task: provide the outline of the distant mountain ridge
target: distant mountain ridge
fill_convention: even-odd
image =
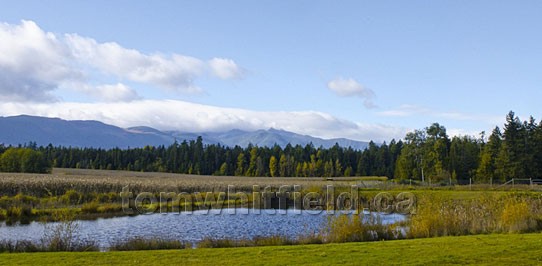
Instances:
[[[121,148],[166,145],[170,145],[175,141],[194,140],[201,135],[205,144],[219,144],[232,147],[238,145],[244,148],[250,144],[262,147],[265,146],[270,147],[276,144],[284,148],[289,143],[293,145],[305,145],[311,143],[316,147],[329,148],[336,144],[343,147],[351,147],[355,149],[364,149],[368,146],[367,142],[357,141],[343,138],[331,139],[323,139],[272,128],[267,130],[246,131],[235,129],[223,132],[199,132],[161,131],[150,127],[142,126],[127,128],[126,129],[96,121],[69,120],[23,115],[18,116],[0,117],[0,143],[7,145],[15,145],[27,143],[32,141],[44,146],[50,143],[55,146],[78,147],[112,148],[117,147]]]

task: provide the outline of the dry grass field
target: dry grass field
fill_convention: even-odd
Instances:
[[[309,189],[313,187],[321,188],[331,184],[337,187],[349,186],[358,182],[353,179],[338,179],[330,181],[320,178],[281,178],[259,177],[187,175],[181,174],[117,171],[70,169],[54,169],[51,174],[36,174],[0,173],[0,195],[14,195],[20,192],[34,196],[61,195],[71,189],[84,193],[94,192],[99,193],[120,192],[124,186],[129,186],[132,191],[139,192],[145,191],[152,192],[185,192],[189,193],[198,192],[227,191],[228,186],[234,186],[236,191],[251,192],[255,184],[262,188],[269,186],[277,188],[283,185],[299,185],[303,189]]]

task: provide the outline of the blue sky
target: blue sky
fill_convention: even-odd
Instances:
[[[448,128],[449,134],[474,134],[503,124],[506,113],[512,109],[524,120],[530,115],[542,119],[539,101],[542,95],[542,1],[209,1],[39,1],[2,1],[0,12],[0,74],[0,115],[27,114],[60,117],[67,119],[95,119],[124,127],[142,125],[187,131],[213,131],[237,128],[249,130],[273,127],[326,138],[337,137],[380,141],[403,137],[405,132],[439,122]]]

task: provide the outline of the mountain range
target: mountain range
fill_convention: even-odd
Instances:
[[[51,144],[55,146],[78,147],[112,148],[117,147],[121,148],[166,145],[171,145],[174,141],[195,140],[200,135],[203,139],[204,144],[219,144],[232,147],[238,145],[244,148],[250,144],[262,147],[266,146],[270,147],[276,144],[284,148],[289,143],[294,146],[298,144],[303,146],[310,143],[317,147],[329,148],[336,144],[343,147],[351,147],[355,149],[364,149],[368,146],[367,142],[352,140],[343,138],[331,139],[324,139],[271,128],[266,130],[246,131],[235,129],[223,132],[196,132],[162,131],[149,127],[142,126],[127,128],[122,128],[97,121],[68,120],[35,116],[21,115],[20,116],[0,117],[0,144],[9,145],[17,145],[32,142],[36,142],[38,146]]]

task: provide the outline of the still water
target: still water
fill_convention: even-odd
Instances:
[[[106,249],[114,243],[136,237],[151,238],[155,237],[169,239],[176,239],[195,243],[206,237],[239,239],[252,238],[258,236],[265,236],[280,235],[294,238],[298,236],[321,231],[333,215],[325,212],[316,212],[288,210],[261,210],[255,211],[251,209],[221,209],[223,210],[195,211],[191,213],[181,213],[153,214],[100,219],[88,221],[77,221],[78,227],[76,238],[83,240],[91,240],[97,242],[102,249]],[[44,229],[54,227],[55,223],[44,224],[39,222],[33,222],[28,225],[0,226],[0,240],[24,240],[39,241],[44,237]],[[393,223],[407,219],[403,214],[379,214],[383,224]],[[374,213],[364,215],[367,219],[372,215],[379,215]]]

